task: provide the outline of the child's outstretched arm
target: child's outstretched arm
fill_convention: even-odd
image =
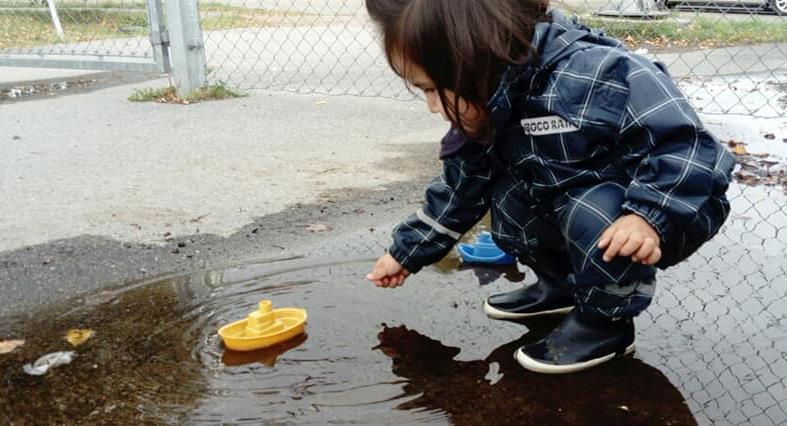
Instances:
[[[443,173],[430,184],[426,191],[425,201],[422,209],[398,225],[393,232],[393,243],[386,254],[380,258],[367,278],[382,287],[396,287],[402,284],[408,275],[418,272],[421,268],[442,259],[459,239],[480,220],[489,208],[490,198],[488,189],[492,179],[491,152],[494,146],[473,141],[456,129],[452,129],[443,139],[442,146]]]

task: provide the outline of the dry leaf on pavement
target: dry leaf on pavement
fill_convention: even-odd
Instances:
[[[73,329],[68,331],[65,338],[72,346],[77,347],[83,344],[89,339],[94,336],[95,332],[90,329]]]
[[[305,229],[309,231],[310,232],[323,232],[328,231],[332,229],[330,225],[324,224],[319,223],[317,224],[310,224],[305,226]]]
[[[0,354],[5,354],[9,353],[13,351],[17,348],[25,344],[25,340],[8,340],[6,341],[0,341]]]

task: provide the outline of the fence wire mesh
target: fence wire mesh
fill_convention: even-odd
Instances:
[[[787,83],[787,18],[782,17],[787,0],[686,0],[651,5],[645,12],[647,19],[623,19],[609,14],[642,14],[632,8],[633,0],[568,0],[554,5],[576,15],[584,22],[624,41],[633,49],[664,62],[685,93],[700,111],[711,113],[733,113],[777,118],[784,115]],[[211,0],[198,3],[211,80],[223,81],[243,89],[269,89],[308,93],[372,96],[409,99],[413,97],[387,68],[379,44],[378,34],[366,14],[363,0]],[[147,2],[143,0],[52,0],[52,9],[45,0],[0,0],[0,54],[91,55],[150,57],[152,53],[148,32]],[[54,29],[59,19],[62,33]]]
[[[660,287],[652,307],[641,316],[646,324],[641,330],[642,338],[655,350],[642,354],[643,360],[663,371],[678,388],[686,399],[699,424],[778,425],[787,423],[787,327],[787,203],[782,188],[758,186],[734,186],[730,192],[732,211],[730,218],[718,236],[685,263],[663,272],[659,276]]]
[[[408,99],[413,98],[388,69],[380,48],[378,36],[365,11],[363,0],[285,0],[271,1],[233,0],[223,3],[223,10],[213,3],[201,5],[201,10],[211,10],[203,19],[207,55],[212,79],[221,80],[248,89],[270,89],[309,93],[374,96]],[[742,4],[736,2],[715,4],[706,1],[673,3],[650,10],[648,19],[627,19],[599,15],[599,12],[632,13],[623,2],[572,1],[554,4],[576,15],[584,22],[622,40],[631,48],[665,63],[686,94],[700,111],[711,113],[732,113],[771,117],[782,117],[785,107],[784,87],[787,82],[787,19],[774,12],[766,2]]]
[[[45,0],[0,0],[0,54],[15,54],[64,55],[85,55],[139,57],[145,58],[153,56],[149,36],[149,20],[146,0],[69,0],[53,2],[51,9]]]

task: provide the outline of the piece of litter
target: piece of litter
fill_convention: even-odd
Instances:
[[[328,102],[323,100],[319,100],[321,101],[316,101],[315,104],[316,106],[320,106],[327,105]]]
[[[39,376],[45,374],[50,369],[54,367],[71,363],[76,356],[76,352],[57,352],[48,354],[41,357],[32,364],[25,364],[23,367],[24,372],[30,375]]]
[[[769,134],[765,134],[764,137],[766,139],[771,140],[775,139],[775,135],[772,133],[767,133]]]
[[[494,385],[502,379],[504,375],[500,371],[500,365],[496,362],[491,362],[488,367],[488,371],[484,378],[486,380],[491,384],[489,385]]]
[[[646,48],[639,48],[633,53],[640,55],[645,55],[648,53],[648,49]]]
[[[89,339],[95,335],[94,331],[90,329],[73,329],[68,331],[65,338],[72,346],[77,347],[83,344]]]
[[[17,348],[25,344],[25,340],[8,340],[6,341],[0,341],[0,354],[5,354],[9,353],[13,351]]]
[[[305,226],[305,229],[309,231],[310,232],[323,232],[328,231],[332,229],[331,226],[324,224],[310,224]]]
[[[629,407],[624,405],[622,405],[618,407],[620,409],[624,411],[630,411]]]

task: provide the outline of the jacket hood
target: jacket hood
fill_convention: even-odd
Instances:
[[[536,49],[536,56],[531,60],[523,64],[512,64],[507,67],[501,77],[500,83],[495,93],[488,102],[487,106],[494,126],[503,125],[508,119],[513,102],[519,97],[524,95],[532,90],[537,90],[538,82],[544,78],[558,63],[579,51],[600,46],[606,46],[618,48],[626,48],[619,40],[607,36],[602,32],[590,28],[580,23],[574,18],[569,18],[560,11],[552,9],[549,21],[537,24],[531,44]]]
[[[538,68],[548,68],[578,51],[594,46],[625,47],[619,40],[607,36],[602,32],[590,28],[580,23],[576,19],[568,17],[558,10],[550,11],[551,21],[537,24],[534,33],[532,44],[539,53],[534,65]],[[580,41],[585,43],[576,43]]]

